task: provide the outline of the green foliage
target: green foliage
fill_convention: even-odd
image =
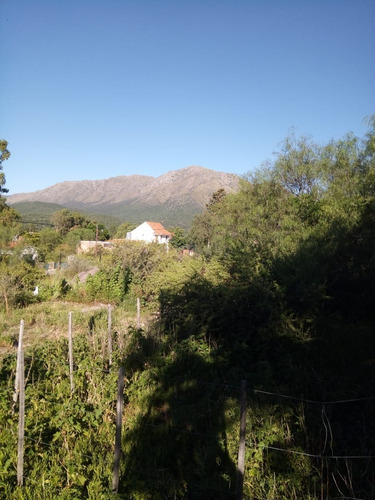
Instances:
[[[20,214],[14,209],[5,205],[4,204],[2,208],[0,211],[0,227],[4,227],[4,226],[13,228],[13,229],[17,228],[19,232],[20,226]]]
[[[305,138],[288,137],[274,160],[243,180],[238,194],[215,193],[202,214],[195,218],[189,237],[200,255],[191,259],[161,245],[127,242],[102,255],[101,261],[77,259],[68,275],[58,275],[48,284],[51,296],[115,303],[113,365],[123,364],[126,372],[122,465],[118,498],[135,499],[203,498],[234,499],[239,432],[239,388],[242,378],[248,381],[244,497],[268,499],[369,498],[374,497],[375,465],[371,459],[335,458],[353,456],[370,457],[375,446],[373,387],[375,376],[374,307],[375,199],[374,124],[363,141],[351,135],[322,147]],[[70,395],[66,341],[43,345],[32,357],[27,386],[27,435],[34,439],[26,448],[27,482],[19,497],[33,498],[42,485],[44,498],[110,498],[111,467],[116,386],[116,370],[108,371],[106,312],[102,310],[77,316],[77,329],[86,334],[76,339],[75,368],[76,393]],[[0,491],[7,498],[15,484],[15,421],[5,401],[10,401],[15,365],[14,357],[5,358],[0,372],[0,417],[5,424],[1,437]],[[119,314],[135,315],[127,306],[140,296],[143,311],[157,311],[153,321],[139,330]],[[51,315],[62,330],[66,327],[51,305],[35,338],[50,327]],[[99,268],[85,283],[73,277],[79,270],[94,264]],[[9,318],[18,319],[20,312],[10,310],[0,325],[3,332],[10,328]],[[33,305],[28,316],[28,326],[37,320]],[[18,285],[33,276],[27,270]],[[10,256],[2,255],[5,273]],[[4,335],[4,347],[9,350],[10,343]]]
[[[119,264],[116,267],[100,271],[93,275],[88,277],[86,282],[85,291],[88,300],[93,301],[108,301],[116,303],[122,302],[128,292],[130,283],[132,278],[130,270],[122,268]]]
[[[8,313],[10,307],[24,306],[33,302],[36,300],[32,293],[34,289],[43,279],[43,274],[31,264],[25,260],[15,255],[8,254],[3,256],[0,261],[0,307],[5,308]]]
[[[12,433],[16,432],[17,419],[10,408],[2,407],[2,420],[6,422],[2,439],[2,466],[0,489],[3,498],[38,498],[42,492],[44,498],[97,498],[108,499],[112,497],[110,491],[113,431],[112,417],[114,409],[112,402],[116,393],[116,381],[115,374],[106,376],[104,382],[101,361],[94,363],[92,359],[88,362],[87,353],[90,347],[85,337],[76,337],[75,342],[75,359],[80,368],[75,371],[76,391],[74,395],[70,395],[69,377],[66,368],[67,347],[66,342],[47,344],[35,350],[26,361],[29,368],[29,377],[26,389],[25,456],[25,487],[16,489],[15,459]],[[14,375],[15,357],[3,360],[0,374],[3,394],[9,396],[12,388],[6,381],[9,375]]]
[[[132,231],[136,226],[135,224],[128,221],[125,221],[117,227],[113,237],[116,239],[125,239],[128,232]]]
[[[51,218],[54,213],[65,209],[67,208],[57,204],[51,203],[33,201],[31,202],[17,202],[12,204],[12,207],[18,211],[21,214],[23,226],[25,230],[39,230],[44,227],[54,227],[54,225],[51,221]],[[112,235],[116,228],[122,222],[118,218],[101,214],[82,212],[83,216],[90,221],[94,220],[96,222],[109,230]]]
[[[43,262],[53,261],[55,256],[54,252],[56,247],[62,242],[62,238],[55,230],[47,228],[43,228],[38,234],[38,239],[33,243],[38,251],[40,261]]]
[[[63,209],[53,213],[51,218],[57,232],[61,235],[65,235],[71,230],[75,228],[82,227],[86,227],[89,222],[84,215],[77,212],[71,212],[67,209]]]
[[[9,248],[13,241],[17,236],[17,229],[15,228],[10,227],[9,225],[3,224],[0,221],[0,249],[1,249],[6,252]],[[5,209],[4,211],[0,213],[4,213]]]
[[[170,241],[170,245],[174,248],[185,248],[187,244],[187,240],[184,229],[180,227],[171,227],[173,228],[169,228],[169,230],[173,235],[173,236]]]
[[[105,240],[109,238],[109,234],[108,232],[102,223],[97,223],[91,220],[84,214],[77,212],[72,212],[67,209],[63,209],[53,213],[51,218],[56,230],[60,235],[65,236],[69,235],[67,243],[70,244],[75,244],[82,238],[93,239],[97,236],[99,240]],[[68,234],[73,232],[74,236]]]
[[[6,204],[6,200],[3,195],[9,191],[4,187],[6,182],[5,175],[2,171],[3,169],[3,161],[7,160],[10,156],[10,152],[7,148],[8,144],[6,140],[0,140],[0,248],[9,245],[11,241],[20,230],[20,216],[18,212]]]
[[[135,227],[144,221],[149,219],[151,214],[154,221],[161,221],[165,227],[174,226],[182,227],[187,230],[190,226],[194,216],[201,211],[201,206],[196,202],[188,204],[178,205],[171,206],[167,203],[163,205],[146,205],[135,202],[131,204],[121,205],[115,204],[109,205],[105,208],[105,212],[123,221],[129,221],[135,225]],[[103,210],[102,206],[99,210]]]
[[[108,265],[112,266],[116,264],[120,266],[131,278],[132,288],[132,293],[137,297],[143,298],[146,302],[158,293],[156,291],[149,290],[148,281],[152,274],[158,270],[167,269],[170,256],[167,252],[165,246],[157,243],[150,244],[134,241],[126,241],[125,243],[115,248],[109,258]]]
[[[322,162],[320,148],[308,137],[296,138],[293,132],[281,145],[281,151],[276,154],[276,160],[271,168],[273,178],[288,192],[295,196],[308,195],[316,194],[321,190],[320,179],[323,165]]]
[[[8,144],[7,141],[2,139],[1,141],[0,139],[0,210],[3,203],[1,196],[1,195],[8,192],[8,191],[4,186],[6,181],[5,180],[5,176],[3,172],[2,173],[3,167],[2,163],[10,157],[10,153],[8,149],[7,148]]]
[[[87,227],[85,228],[81,228],[73,229],[68,232],[63,239],[64,244],[70,249],[70,253],[75,254],[78,243],[82,240],[91,240],[91,241],[95,240],[95,229],[91,227]]]

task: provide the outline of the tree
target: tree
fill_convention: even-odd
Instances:
[[[213,250],[215,251],[215,247],[222,246],[225,235],[221,230],[223,221],[228,213],[226,206],[229,198],[224,189],[220,189],[213,193],[203,213],[199,214],[194,217],[192,226],[190,229],[188,237],[189,244],[199,252],[204,254],[208,257],[211,255]]]
[[[10,153],[7,148],[8,143],[4,140],[0,140],[0,246],[7,245],[12,239],[20,228],[19,225],[21,217],[18,212],[6,204],[5,199],[2,195],[9,191],[4,187],[5,183],[5,176],[1,169],[3,169],[2,162],[6,160],[10,157]]]
[[[65,235],[74,225],[74,219],[72,213],[67,209],[63,209],[53,213],[51,218],[53,223],[55,227],[56,232],[61,235]]]
[[[115,239],[125,239],[128,232],[132,231],[136,226],[136,225],[128,221],[126,221],[117,227],[114,236]]]
[[[7,148],[8,144],[6,140],[0,140],[0,198],[2,193],[7,193],[8,189],[4,188],[5,182],[5,177],[4,173],[1,172],[3,168],[2,163],[2,162],[6,160],[10,157],[10,153]]]
[[[87,227],[88,228],[77,228],[70,230],[63,240],[65,244],[70,246],[72,253],[75,253],[77,245],[81,240],[91,240],[91,241],[95,240],[95,228],[91,228]]]
[[[220,189],[213,193],[208,203],[207,205],[206,203],[206,208],[209,212],[210,211],[214,210],[214,206],[221,202],[224,198],[226,196],[226,192],[225,189],[221,188]]]
[[[72,212],[67,209],[63,209],[53,213],[51,218],[54,225],[57,233],[64,236],[70,231],[74,229],[87,227],[90,223],[90,220],[85,217],[84,215],[77,212]]]
[[[6,208],[8,208],[5,202],[5,199],[2,195],[8,192],[8,189],[4,188],[5,182],[6,182],[4,173],[2,172],[3,168],[3,167],[2,163],[10,157],[10,153],[7,148],[8,143],[4,140],[0,140],[0,213]]]
[[[33,296],[32,292],[36,285],[40,284],[43,278],[43,273],[27,260],[16,254],[7,254],[0,259],[0,309],[3,305],[8,315],[11,306],[24,306],[36,299]]]
[[[173,227],[169,229],[170,231],[173,235],[170,241],[170,245],[174,248],[182,248],[186,247],[187,243],[187,241],[184,229],[180,227]]]
[[[98,239],[98,241],[106,241],[111,238],[110,237],[110,233],[106,228],[104,224],[90,221],[85,225],[80,226],[76,226],[76,227],[72,229],[76,229],[80,227],[85,228],[86,228],[93,231],[94,235],[93,239]],[[90,239],[88,238],[81,238],[84,239]]]
[[[61,243],[62,237],[58,234],[51,228],[43,228],[38,234],[38,241],[33,244],[37,248],[39,255],[39,261],[45,262],[48,260],[53,260],[55,248]]]
[[[321,148],[312,141],[310,137],[304,137],[297,138],[293,133],[286,138],[282,144],[281,151],[276,154],[276,160],[271,167],[274,176],[283,187],[292,194],[297,197],[302,195],[311,194],[319,188],[322,175]]]

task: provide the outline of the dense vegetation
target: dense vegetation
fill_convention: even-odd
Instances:
[[[244,179],[238,194],[214,193],[204,212],[195,218],[187,239],[196,252],[195,257],[184,257],[178,249],[128,242],[101,254],[71,257],[67,268],[47,277],[38,264],[41,256],[59,252],[64,238],[78,229],[77,218],[54,243],[34,260],[17,245],[13,252],[6,251],[19,222],[16,218],[2,223],[1,286],[1,339],[4,349],[0,373],[2,431],[0,489],[4,498],[117,498],[132,499],[201,498],[235,498],[239,424],[239,389],[241,380],[246,379],[248,396],[244,498],[266,499],[375,498],[375,443],[374,406],[375,356],[373,299],[375,290],[375,120],[371,120],[368,134],[362,139],[350,135],[322,146],[307,138],[287,137],[277,157]],[[16,409],[11,406],[16,361],[11,347],[20,317],[25,318],[29,349],[27,356],[25,486],[16,488]],[[123,450],[119,494],[111,493],[117,366],[126,367]],[[75,393],[70,394],[66,339],[37,342],[47,330],[60,329],[65,337],[67,311],[75,307]],[[84,311],[94,303],[114,304],[115,353],[110,371],[106,345],[106,308]],[[141,328],[135,326],[135,298],[141,298],[143,317]],[[41,248],[42,231],[34,235],[23,235]],[[96,270],[83,281],[80,271]],[[182,231],[175,231],[181,246],[185,243]],[[40,295],[31,294],[37,284]]]
[[[187,230],[190,226],[195,215],[201,212],[202,208],[198,203],[191,202],[189,205],[185,201],[182,205],[172,204],[167,204],[151,206],[140,203],[137,204],[133,203],[119,207],[117,204],[97,207],[93,206],[79,210],[92,219],[104,224],[108,229],[118,226],[122,220],[130,221],[131,223],[137,225],[140,221],[149,220],[152,213],[152,220],[161,221],[165,225],[180,226]],[[56,211],[69,208],[64,206],[45,202],[26,201],[20,202],[12,203],[12,208],[16,210],[21,214],[22,218],[29,229],[40,229],[40,226],[51,226],[51,215]]]
[[[53,227],[53,213],[65,210],[69,210],[64,206],[52,203],[33,201],[35,202],[19,202],[12,204],[12,208],[16,210],[21,216],[24,227],[30,231],[39,231],[43,228]],[[91,219],[97,223],[104,225],[111,231],[111,229],[121,225],[121,220],[112,216],[100,214],[90,214],[84,211],[83,214],[86,218]]]

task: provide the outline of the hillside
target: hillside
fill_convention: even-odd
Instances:
[[[213,192],[223,187],[228,193],[237,191],[239,177],[234,174],[219,172],[201,167],[192,166],[169,172],[156,178],[149,176],[134,175],[128,176],[121,176],[100,180],[66,181],[36,192],[15,194],[7,197],[7,202],[16,208],[18,203],[37,202],[61,205],[68,208],[92,213],[109,215],[136,223],[150,218],[157,219],[168,225],[189,225],[194,214],[199,213],[209,200]]]
[[[22,202],[16,202],[11,206],[18,211],[21,215],[23,223],[37,226],[38,229],[45,227],[52,226],[51,217],[54,212],[67,208],[66,206],[52,203],[33,201],[26,201]],[[106,227],[117,226],[121,224],[121,220],[119,218],[106,214],[101,214],[97,213],[95,219],[97,222],[105,225]],[[89,217],[92,213],[82,210],[80,212]]]

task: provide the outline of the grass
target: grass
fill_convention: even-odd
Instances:
[[[26,349],[35,347],[46,341],[51,341],[67,337],[69,312],[72,312],[74,334],[86,334],[94,328],[104,330],[108,329],[108,304],[98,303],[86,304],[61,301],[34,304],[22,309],[12,309],[8,315],[0,311],[0,356],[16,352],[21,320],[24,320],[24,345]],[[112,307],[112,327],[115,332],[127,332],[128,326],[136,326],[136,308],[130,303],[128,307]],[[152,320],[148,313],[144,312],[141,316],[141,324],[146,325]]]

